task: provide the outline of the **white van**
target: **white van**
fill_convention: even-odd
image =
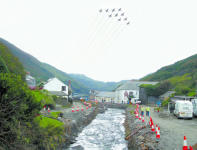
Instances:
[[[193,107],[193,115],[196,116],[197,116],[197,99],[193,99],[192,101]]]
[[[177,118],[191,118],[192,120],[193,116],[193,107],[192,102],[188,101],[181,100],[177,100],[175,103],[175,107],[174,114],[175,116],[176,114]]]

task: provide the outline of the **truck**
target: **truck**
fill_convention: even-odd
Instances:
[[[191,100],[193,107],[193,116],[196,117],[197,117],[197,99],[192,99],[194,100]]]
[[[180,118],[185,118],[192,119],[193,117],[193,107],[192,102],[184,100],[176,100],[175,104],[174,115],[177,116],[178,120]]]

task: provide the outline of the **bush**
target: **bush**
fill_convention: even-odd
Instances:
[[[162,107],[167,106],[170,100],[170,98],[167,99],[162,101]]]
[[[53,107],[54,108],[56,104],[55,101],[54,101],[52,96],[48,91],[44,90],[36,90],[32,91],[33,94],[34,95],[37,102],[41,103],[42,108],[44,105],[48,105]]]
[[[38,114],[41,108],[41,106],[39,102],[35,100],[35,98],[31,91],[27,86],[22,80],[21,77],[13,74],[4,73],[0,73],[0,119],[1,117],[0,124],[0,146],[4,148],[5,149],[11,149],[16,146],[18,142],[24,143],[28,142],[28,133],[24,134],[23,135],[25,128],[24,129],[23,126],[27,126],[28,123],[33,121],[34,117]]]

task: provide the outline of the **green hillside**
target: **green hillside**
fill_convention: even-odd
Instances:
[[[23,65],[26,71],[30,72],[32,76],[33,76],[37,79],[38,83],[40,81],[44,81],[42,80],[46,81],[49,78],[53,77],[53,74],[49,72],[49,71],[42,67],[42,63],[34,57],[26,53],[18,48],[12,44],[1,38],[0,37],[0,42],[1,42],[8,47],[11,52],[17,57],[18,57],[20,61]]]
[[[117,86],[126,81],[116,82],[105,82],[97,81],[80,74],[68,74],[48,64],[40,62],[39,60],[27,53],[16,47],[16,46],[1,38],[0,37],[0,42],[10,50],[12,54],[14,54],[16,57],[14,59],[10,59],[10,61],[18,58],[23,65],[26,71],[30,72],[32,76],[34,76],[36,79],[38,83],[42,81],[46,81],[50,78],[55,77],[59,78],[61,81],[68,84],[68,81],[71,80],[71,84],[73,92],[76,93],[88,94],[90,89],[98,90],[103,91],[111,91],[117,87]]]
[[[82,74],[69,74],[71,77],[80,83],[86,85],[86,87],[89,87],[87,88],[92,89],[100,91],[111,91],[115,89],[118,85],[125,82],[126,81],[114,82],[107,82],[97,81],[90,78]]]
[[[158,81],[166,80],[167,79],[171,77],[177,76],[181,76],[187,73],[188,73],[193,76],[197,76],[197,54],[194,55],[183,60],[177,62],[171,65],[163,67],[154,73],[151,74],[146,76],[140,80]]]
[[[161,91],[166,92],[168,90],[174,90],[176,91],[176,95],[183,95],[194,96],[196,95],[197,83],[197,54],[196,54],[192,56],[168,66],[166,66],[151,74],[146,76],[140,80],[154,81],[158,81],[162,82],[158,85],[154,86],[149,86],[147,85],[142,87],[144,87],[148,89],[148,91],[153,91],[149,93],[156,94],[156,96],[158,92],[155,92],[162,89],[164,89]],[[161,88],[161,87],[165,87],[166,88]],[[160,92],[160,93],[161,94],[163,92]]]
[[[38,83],[42,81],[46,81],[50,78],[52,77],[56,77],[58,78],[65,83],[66,81],[68,85],[68,81],[71,80],[71,81],[73,92],[82,93],[88,93],[89,89],[83,85],[77,82],[68,75],[52,66],[45,63],[40,62],[39,60],[27,53],[23,51],[7,41],[1,38],[0,37],[0,42],[4,44],[1,45],[6,45],[7,49],[8,49],[17,57],[20,61],[23,65],[26,71],[30,72],[32,76],[34,76],[36,79]],[[15,59],[10,59],[10,62],[13,62],[11,61]],[[17,70],[16,68],[15,70]]]
[[[21,75],[24,80],[25,76],[25,72],[23,68],[23,66],[20,61],[19,61],[17,57],[14,56],[8,48],[9,47],[5,46],[0,40],[0,60],[1,72],[8,72],[13,73],[19,75]]]

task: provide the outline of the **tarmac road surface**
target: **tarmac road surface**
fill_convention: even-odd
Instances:
[[[197,142],[197,118],[193,118],[192,120],[184,119],[177,119],[172,113],[170,116],[166,117],[159,117],[159,113],[157,112],[153,112],[153,108],[151,111],[151,115],[153,119],[154,124],[156,124],[157,123],[160,127],[160,134],[161,136],[159,144],[159,149],[164,150],[180,150],[182,149],[184,136],[188,137],[187,138],[187,142],[188,146],[193,145],[195,145]]]

